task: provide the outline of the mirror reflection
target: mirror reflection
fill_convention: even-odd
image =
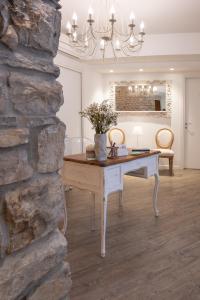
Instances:
[[[115,86],[115,106],[117,111],[166,111],[166,84],[160,84],[152,82],[153,83],[131,83],[127,85],[123,86]]]

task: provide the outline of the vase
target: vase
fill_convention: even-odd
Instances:
[[[95,146],[95,151],[96,159],[99,161],[105,161],[107,158],[107,148],[106,150],[107,139],[106,134],[95,134],[94,138]]]

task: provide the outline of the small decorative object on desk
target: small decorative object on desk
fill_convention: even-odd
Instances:
[[[95,149],[96,159],[100,161],[104,161],[107,159],[106,142],[106,133],[113,125],[116,126],[117,124],[117,118],[119,114],[114,111],[112,105],[108,103],[107,99],[100,104],[96,103],[93,103],[86,108],[86,109],[81,112],[80,111],[81,116],[86,118],[91,122],[93,130],[94,128],[96,133],[94,138],[95,144]]]
[[[86,150],[86,159],[89,160],[95,160],[96,159],[95,152],[95,148],[93,144],[89,144],[91,145],[87,145]]]
[[[121,144],[120,146],[119,144],[118,152],[118,156],[127,156],[128,154],[128,150],[125,144]]]
[[[118,150],[119,146],[118,148],[114,142],[113,145],[112,143],[110,147],[106,147],[109,149],[110,149],[108,156],[108,158],[112,158],[110,159],[115,158],[118,156]]]

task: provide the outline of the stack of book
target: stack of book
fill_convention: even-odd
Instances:
[[[148,148],[133,148],[135,149],[131,149],[130,154],[131,155],[137,155],[148,152],[151,150]]]

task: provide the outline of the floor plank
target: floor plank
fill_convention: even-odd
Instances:
[[[162,173],[159,194],[159,200],[160,218],[155,218],[153,214],[152,203],[153,179],[145,180],[124,176],[124,209],[122,217],[118,215],[118,209],[117,194],[112,195],[109,200],[107,239],[107,256],[103,259],[99,257],[100,247],[100,205],[97,206],[97,229],[94,233],[90,231],[90,196],[87,192],[74,189],[70,192],[70,198],[68,202],[68,230],[69,252],[68,259],[71,266],[73,285],[71,292],[71,300],[173,300],[200,300],[200,171],[192,170],[177,171],[174,177],[169,177]]]

